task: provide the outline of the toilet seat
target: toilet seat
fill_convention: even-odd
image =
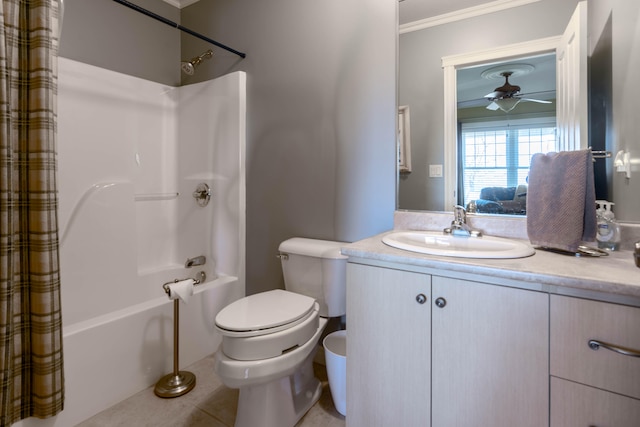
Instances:
[[[252,295],[239,299],[221,310],[215,320],[216,327],[226,336],[243,337],[248,337],[268,334],[292,327],[308,318],[313,312],[315,299],[307,296],[279,289],[277,289]]]
[[[225,355],[236,360],[260,360],[279,356],[304,344],[313,336],[318,327],[319,305],[313,298],[279,289],[248,296],[240,299],[221,310],[216,317],[215,324],[217,330],[223,334],[222,350]]]

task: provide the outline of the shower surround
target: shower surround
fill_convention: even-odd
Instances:
[[[245,73],[238,72],[207,82],[181,87],[171,87],[62,58],[59,62],[58,118],[59,212],[66,397],[64,412],[49,420],[26,419],[15,426],[72,426],[155,383],[160,377],[173,371],[173,304],[161,288],[165,282],[192,277],[203,270],[208,278],[198,287],[188,305],[180,304],[180,368],[188,365],[214,352],[222,339],[214,330],[214,317],[221,308],[244,295],[245,219]],[[192,194],[201,181],[211,186],[211,203],[201,208]],[[185,269],[186,259],[204,255],[206,264]]]

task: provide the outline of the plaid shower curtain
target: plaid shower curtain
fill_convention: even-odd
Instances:
[[[21,419],[32,416],[43,418],[55,415],[63,409],[64,391],[57,218],[56,161],[56,105],[58,26],[58,0],[2,0],[0,7],[0,378],[0,426],[8,426]]]

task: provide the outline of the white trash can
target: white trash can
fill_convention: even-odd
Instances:
[[[329,384],[334,404],[339,413],[346,416],[346,330],[341,330],[332,333],[326,336],[323,341],[323,345],[325,352],[325,359]]]

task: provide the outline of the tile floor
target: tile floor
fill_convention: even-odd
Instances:
[[[163,399],[155,396],[152,386],[81,423],[77,427],[197,427],[232,427],[234,423],[238,396],[238,391],[226,387],[219,380],[213,370],[213,356],[209,356],[184,369],[196,374],[196,387],[184,396],[171,399]],[[322,382],[323,388],[321,398],[298,423],[296,427],[345,427],[345,419],[334,407],[327,379],[325,365],[314,364],[316,375]]]

